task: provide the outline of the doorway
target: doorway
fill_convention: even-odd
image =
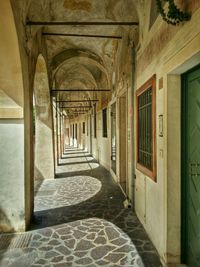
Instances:
[[[119,182],[125,194],[126,192],[127,194],[127,113],[126,115],[127,109],[127,101],[126,92],[124,95],[120,97],[119,102],[119,110],[120,114],[119,119],[119,125],[120,143],[120,167],[119,165],[120,171],[120,180]]]
[[[112,103],[111,110],[111,168],[116,175],[116,103],[114,103],[113,105]]]
[[[199,143],[200,137],[200,65],[184,74],[182,77],[182,261],[187,264],[188,267],[200,267],[200,141]]]
[[[89,129],[90,133],[89,131],[90,143],[90,151],[89,151],[92,156],[93,151],[92,146],[93,145],[92,138],[93,138],[92,133],[92,115],[90,115],[89,120],[90,126],[89,124]]]

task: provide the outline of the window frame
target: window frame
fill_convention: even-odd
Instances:
[[[96,107],[96,102],[93,107],[94,107],[94,118],[93,125],[94,129],[93,127],[94,133],[94,137],[96,140],[97,136],[97,120]]]
[[[103,138],[107,138],[108,136],[108,129],[107,125],[108,127],[107,122],[107,108],[104,108],[102,111],[102,136]]]
[[[85,122],[82,122],[82,133],[85,134]]]
[[[144,174],[151,178],[154,182],[158,181],[156,179],[157,170],[156,161],[156,75],[154,74],[151,78],[144,83],[140,88],[136,90],[136,168]],[[138,149],[139,141],[139,131],[138,133],[139,128],[138,115],[139,115],[138,108],[138,102],[139,96],[149,89],[151,86],[152,90],[152,161],[153,159],[152,166],[152,170],[149,169],[140,163],[138,161],[139,155],[138,157],[139,147]]]

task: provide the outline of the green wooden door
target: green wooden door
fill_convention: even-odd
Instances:
[[[184,151],[183,151],[185,159],[184,163],[185,171],[185,189],[183,193],[183,202],[185,210],[183,222],[185,225],[185,235],[184,242],[185,252],[184,250],[185,258],[185,262],[188,267],[200,267],[200,66],[184,75],[183,79],[184,83],[183,93],[185,96],[184,100],[185,120],[183,132],[184,135],[185,147]]]

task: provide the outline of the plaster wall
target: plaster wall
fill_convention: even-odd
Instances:
[[[0,179],[1,183],[0,190],[0,231],[25,231],[25,220],[26,216],[25,211],[25,173],[24,144],[24,102],[23,85],[21,64],[17,34],[10,1],[0,1],[0,8],[1,12],[0,21],[0,56],[1,60],[0,77]]]
[[[23,87],[21,67],[21,63],[20,58],[18,41],[17,34],[15,26],[14,18],[12,12],[10,1],[1,1],[0,6],[1,13],[0,20],[0,56],[1,60],[0,79],[0,89],[4,91],[10,99],[11,99],[15,102],[19,109],[23,106]],[[9,114],[6,116],[4,109],[4,117],[8,117]],[[0,112],[3,107],[1,103]],[[15,83],[12,82],[15,81]]]
[[[1,119],[0,122],[0,178],[1,182],[0,191],[0,231],[6,232],[21,231],[25,231],[25,199],[24,176],[24,121],[20,119],[14,120]]]
[[[110,168],[110,137],[109,132],[110,128],[108,122],[109,113],[109,109],[107,109],[107,137],[103,137],[103,129],[102,114],[102,110],[100,110],[97,114],[97,118],[98,122],[97,131],[98,149],[98,151],[99,163],[109,170]]]
[[[48,80],[48,76],[45,61],[42,55],[39,55],[36,66],[36,71],[34,81],[34,92],[36,116],[35,123],[35,159],[34,178],[47,179],[52,179],[54,176],[54,168],[53,137],[52,128],[53,120],[51,104],[49,88]]]
[[[200,50],[200,34],[199,27],[195,27],[200,24],[200,9],[198,8],[193,13],[191,21],[179,26],[175,27],[167,25],[159,17],[149,32],[147,32],[146,41],[143,41],[137,55],[137,70],[135,90],[143,84],[154,74],[156,74],[156,126],[157,179],[156,183],[136,169],[136,183],[135,192],[136,212],[157,249],[162,260],[165,264],[180,263],[180,233],[181,229],[180,214],[181,213],[180,206],[180,132],[180,76],[170,76],[179,67],[184,66],[188,60],[196,55]],[[164,137],[159,137],[159,123],[158,116],[163,114],[164,122]],[[163,39],[165,35],[170,36],[170,40]],[[185,69],[183,67],[179,74],[183,73]],[[154,53],[156,48],[158,54]]]

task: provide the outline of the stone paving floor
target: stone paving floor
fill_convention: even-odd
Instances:
[[[0,267],[27,267],[31,266],[35,267],[68,266],[76,267],[80,266],[95,267],[101,266],[116,267],[124,266],[129,267],[162,267],[156,251],[135,214],[131,209],[125,209],[123,205],[125,198],[119,187],[113,180],[107,170],[101,166],[88,154],[78,149],[68,148],[65,153],[56,171],[58,180],[35,181],[35,211],[33,221],[28,233],[4,235],[0,236]]]

